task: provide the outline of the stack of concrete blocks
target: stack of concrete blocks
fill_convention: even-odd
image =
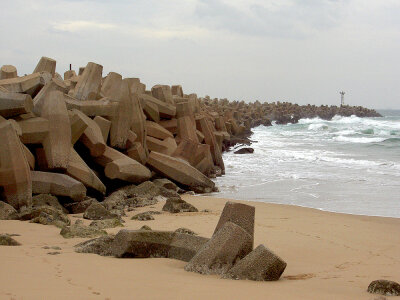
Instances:
[[[73,69],[66,71],[63,79],[56,71],[56,60],[42,56],[32,74],[19,76],[15,67],[10,65],[1,66],[0,73],[0,195],[16,209],[30,206],[32,194],[46,192],[80,201],[85,198],[87,189],[105,195],[107,191],[104,182],[115,180],[131,183],[141,183],[155,175],[169,178],[185,188],[199,192],[212,192],[216,185],[208,178],[225,173],[222,155],[223,141],[230,139],[229,130],[238,130],[234,124],[229,129],[225,126],[235,120],[233,113],[227,120],[227,109],[221,104],[216,111],[211,111],[207,105],[194,94],[185,95],[181,86],[155,85],[149,92],[139,78],[123,78],[119,73],[111,72],[103,78],[103,66],[90,62],[76,73]]]
[[[196,272],[202,274],[216,274],[220,275],[224,278],[237,279],[245,279],[259,281],[271,281],[278,280],[286,268],[287,263],[262,244],[253,250],[254,236],[255,207],[243,204],[231,202],[227,202],[222,213],[213,235],[196,253],[191,259],[185,267],[186,271]]]

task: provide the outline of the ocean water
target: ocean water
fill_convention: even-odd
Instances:
[[[227,174],[214,180],[221,191],[212,195],[218,197],[294,205],[315,208],[328,211],[362,215],[400,217],[400,111],[382,111],[384,118],[359,118],[355,116],[347,117],[335,116],[330,122],[318,118],[310,119],[301,119],[298,124],[274,125],[269,127],[261,126],[253,129],[252,140],[256,141],[251,146],[255,150],[253,154],[237,155],[231,151],[223,155]]]

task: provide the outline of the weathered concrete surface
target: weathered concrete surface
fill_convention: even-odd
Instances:
[[[173,138],[174,137],[172,133],[160,125],[154,122],[150,121],[146,121],[147,135],[162,140],[169,137]]]
[[[86,121],[77,110],[73,109],[72,111],[68,111],[69,119],[70,119],[71,135],[71,144],[73,145],[77,142],[84,132],[88,126],[88,124]]]
[[[16,78],[17,76],[17,70],[15,66],[11,65],[3,65],[0,69],[0,81],[1,79],[5,79]]]
[[[186,272],[187,271],[195,272],[203,274],[224,274],[236,264],[236,262],[243,258],[252,251],[253,240],[247,232],[239,226],[228,221],[196,254],[185,267]]]
[[[0,80],[0,86],[6,88],[9,92],[24,93],[28,94],[32,96],[35,96],[45,84],[51,80],[51,74],[46,72],[41,73],[35,73],[28,75],[20,77],[5,79]]]
[[[161,101],[171,104],[174,104],[174,102],[172,98],[171,87],[167,85],[154,85],[151,90],[152,96],[156,98]]]
[[[175,116],[176,114],[176,107],[173,105],[169,103],[164,102],[150,95],[144,94],[142,94],[138,96],[140,97],[141,101],[148,102],[152,103],[158,107],[160,117],[167,118],[171,118]]]
[[[215,234],[223,227],[226,222],[231,222],[241,227],[254,239],[255,210],[254,206],[247,205],[245,204],[228,201],[225,205],[220,217],[219,221],[215,229],[214,234]]]
[[[0,116],[7,118],[31,112],[33,109],[33,103],[32,99],[30,95],[10,92],[4,92],[0,91]]]
[[[137,136],[137,141],[141,143],[145,151],[147,157],[147,147],[146,140],[147,130],[145,124],[145,116],[143,112],[141,102],[139,99],[137,94],[133,94],[131,95],[132,105],[133,103],[132,117],[133,121],[131,125],[131,129]]]
[[[47,163],[50,169],[60,169],[64,170],[68,167],[71,144],[71,128],[67,109],[61,92],[57,91],[52,91],[45,97],[42,110],[41,116],[49,121],[49,133],[43,141],[43,146],[45,151]]]
[[[53,76],[55,75],[56,65],[56,60],[46,57],[41,57],[33,72],[33,73],[40,72],[48,72]]]
[[[80,111],[75,111],[84,121],[88,126],[84,132],[81,136],[79,140],[89,149],[91,156],[95,157],[99,157],[105,152],[106,148],[106,144],[103,138],[102,132],[98,124],[93,120]]]
[[[21,143],[10,121],[0,122],[0,186],[2,187],[5,200],[16,209],[30,206],[32,197],[32,184],[29,164],[26,159]]]
[[[82,112],[86,115],[90,117],[100,116],[107,117],[112,117],[116,115],[118,110],[118,106],[119,106],[118,102],[114,102],[106,99],[104,100],[92,100],[80,101],[68,95],[63,95],[68,109],[73,110],[71,109],[76,109]]]
[[[264,246],[264,245],[260,245],[245,257],[236,264],[225,276],[226,278],[237,279],[244,279],[258,281],[273,281],[278,280],[284,271],[287,264],[278,256]]]
[[[79,77],[75,88],[69,91],[69,95],[79,100],[96,100],[99,95],[101,86],[102,74],[103,67],[101,65],[91,62],[89,62],[85,68],[83,72]]]
[[[106,190],[105,186],[102,182],[73,148],[71,148],[70,156],[69,161],[68,167],[66,171],[66,174],[77,180],[82,183],[88,188],[92,188],[92,189],[96,190],[102,194],[105,194]]]
[[[211,192],[215,186],[214,182],[205,176],[189,164],[170,156],[152,151],[149,156],[147,163],[151,168],[160,174],[165,176],[170,179],[190,188],[191,189],[198,192]]]
[[[47,136],[49,132],[49,122],[46,118],[36,117],[25,120],[22,120],[17,122],[21,129],[22,133],[21,137],[21,141],[25,144],[41,144]]]
[[[151,178],[151,174],[150,170],[135,160],[112,148],[107,146],[105,152],[101,156],[94,158],[95,162],[104,167],[105,167],[105,174],[108,178],[113,179],[119,179],[127,181],[134,183],[140,183]]]
[[[101,87],[101,96],[104,97],[108,97],[118,101],[120,97],[120,92],[122,80],[122,76],[119,74],[114,72],[110,72],[106,77]]]
[[[217,144],[215,136],[211,127],[208,121],[205,117],[203,117],[199,119],[199,121],[202,133],[204,134],[206,144],[210,145],[211,154],[212,154],[214,162],[215,165],[220,167],[222,171],[222,174],[225,174],[225,168],[220,149]]]
[[[32,183],[32,193],[39,194],[50,194],[58,196],[63,196],[68,197],[75,201],[81,201],[85,198],[86,194],[86,189],[84,185],[80,182],[66,175],[57,173],[53,173],[36,171],[31,171]]]
[[[126,153],[127,156],[131,158],[144,165],[145,165],[147,161],[147,157],[146,152],[143,147],[141,143],[137,142],[136,142],[132,144],[131,148],[128,149]]]
[[[116,148],[125,150],[128,137],[128,133],[134,120],[133,109],[134,111],[134,105],[133,100],[131,96],[128,84],[126,81],[122,81],[120,88],[120,92],[118,100],[119,104],[117,114],[111,119],[110,140],[110,146]]]
[[[172,258],[185,261],[189,261],[196,253],[208,240],[207,238],[191,235],[173,232],[165,231],[130,230],[129,230],[121,230],[115,237],[111,249],[112,254],[117,257],[143,258],[156,257]]]
[[[100,116],[96,116],[93,120],[96,122],[100,129],[102,133],[104,141],[107,142],[111,126],[111,121],[108,120]]]
[[[34,98],[33,103],[34,107],[33,112],[40,117],[45,98],[48,97],[49,93],[53,92],[54,91],[59,91],[63,93],[67,93],[67,87],[64,82],[55,78],[52,78],[49,82],[44,85],[44,86]]]

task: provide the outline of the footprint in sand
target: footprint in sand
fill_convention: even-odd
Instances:
[[[339,276],[334,275],[330,276],[323,277],[320,279],[336,279],[341,277]]]
[[[306,274],[289,275],[282,277],[289,280],[304,280],[312,278],[316,276],[315,274],[311,273],[304,273]]]

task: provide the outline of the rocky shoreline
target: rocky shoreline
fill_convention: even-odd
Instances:
[[[0,146],[2,199],[18,210],[31,207],[32,194],[51,194],[64,199],[67,204],[84,201],[88,195],[101,201],[118,188],[128,184],[137,184],[159,178],[167,178],[177,184],[182,189],[202,193],[218,190],[209,178],[223,175],[225,171],[222,153],[238,143],[250,145],[251,128],[261,125],[296,123],[299,119],[317,117],[330,120],[334,115],[368,117],[381,116],[375,111],[361,107],[296,105],[287,102],[261,103],[257,101],[251,103],[199,97],[195,94],[185,94],[181,86],[156,85],[149,89],[137,78],[123,78],[120,74],[111,72],[103,78],[101,65],[89,62],[86,67],[79,68],[78,74],[72,70],[66,71],[63,77],[56,72],[56,60],[42,56],[32,74],[18,77],[16,67],[9,65],[2,66],[0,73],[0,134],[5,143]]]
[[[262,244],[255,248],[255,206],[233,202],[226,203],[213,233],[209,238],[198,236],[190,229],[181,227],[175,230],[153,230],[148,226],[143,226],[138,230],[123,229],[114,235],[106,231],[124,227],[124,223],[142,221],[155,221],[156,218],[179,214],[210,214],[209,208],[201,210],[185,200],[189,193],[209,193],[218,190],[211,178],[226,174],[222,154],[238,143],[250,145],[251,128],[261,125],[296,123],[301,118],[318,117],[329,120],[335,115],[380,116],[375,111],[359,107],[300,106],[289,103],[249,103],[220,99],[200,98],[195,94],[184,94],[181,85],[156,85],[149,89],[137,78],[124,78],[113,71],[103,78],[101,65],[90,62],[76,74],[73,70],[66,71],[63,77],[56,72],[56,61],[42,56],[32,74],[18,77],[16,68],[9,65],[1,66],[0,74],[0,220],[17,220],[59,228],[59,235],[65,239],[80,238],[97,238],[74,245],[77,253],[91,253],[119,258],[147,258],[152,257],[171,258],[185,262],[184,270],[191,272],[219,275],[223,278],[262,281],[279,280],[287,265],[286,261]],[[0,234],[0,244],[4,246],[23,247],[13,234]],[[58,255],[63,248],[56,246],[42,248],[56,250],[46,254]],[[144,207],[153,209],[127,216],[133,211],[139,210]],[[239,153],[253,153],[249,148]]]

